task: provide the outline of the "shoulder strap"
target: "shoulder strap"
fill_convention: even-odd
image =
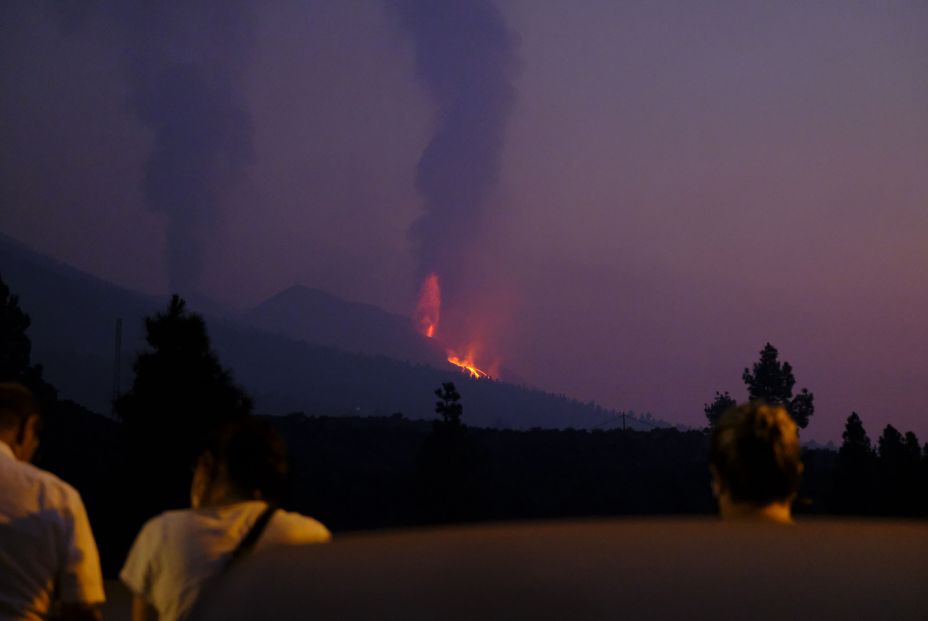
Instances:
[[[278,507],[270,504],[260,515],[233,551],[230,558],[222,568],[205,582],[193,605],[186,613],[181,615],[178,619],[200,619],[203,615],[204,601],[208,603],[214,591],[216,591],[224,575],[239,561],[246,556],[255,545]]]
[[[271,519],[278,508],[271,504],[261,513],[255,522],[233,551],[230,559],[225,568],[226,570],[244,557],[252,550]]]

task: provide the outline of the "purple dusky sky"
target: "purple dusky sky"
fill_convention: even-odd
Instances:
[[[744,397],[740,373],[769,340],[794,367],[798,383],[816,394],[816,413],[804,437],[838,440],[848,413],[858,411],[873,440],[888,423],[928,439],[921,394],[928,381],[928,174],[928,6],[920,2],[828,2],[787,5],[724,2],[692,3],[534,2],[499,2],[506,24],[519,36],[516,97],[506,130],[499,181],[471,255],[460,259],[474,266],[458,311],[473,316],[474,336],[490,344],[506,365],[539,387],[689,425],[703,425],[702,405],[719,389]],[[220,302],[244,309],[297,281],[402,313],[410,313],[419,282],[407,230],[423,208],[415,186],[417,163],[431,136],[435,107],[415,74],[412,42],[381,1],[301,3],[275,2],[261,6],[252,56],[243,70],[241,90],[252,116],[254,157],[243,174],[225,183],[204,250],[201,290]],[[38,3],[21,3],[0,22],[0,231],[97,275],[138,290],[166,293],[165,217],[147,208],[141,187],[153,135],[129,110],[121,44],[104,16],[54,14]]]

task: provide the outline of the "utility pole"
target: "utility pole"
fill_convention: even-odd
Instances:
[[[623,410],[622,414],[623,428],[623,432],[626,431],[626,414]]]

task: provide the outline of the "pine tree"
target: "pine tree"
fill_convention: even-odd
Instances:
[[[904,437],[904,459],[907,464],[917,463],[921,457],[921,450],[918,439],[915,433],[911,431],[907,431]]]
[[[447,428],[459,428],[463,427],[461,419],[463,411],[463,407],[460,402],[460,395],[457,391],[453,382],[442,383],[441,388],[435,390],[434,393],[439,399],[436,403],[435,408],[435,412],[441,416],[442,422]]]
[[[29,387],[46,410],[58,398],[53,387],[43,379],[43,366],[31,364],[31,340],[27,334],[31,321],[30,317],[20,308],[18,296],[12,294],[5,282],[0,277],[0,381],[8,381],[17,382]]]
[[[794,396],[793,391],[795,380],[791,365],[787,362],[779,362],[778,351],[768,342],[760,353],[760,358],[751,369],[745,368],[741,377],[748,391],[748,400],[753,401],[760,401],[773,405],[783,406],[789,413],[799,428],[805,428],[814,412],[814,395],[805,388]],[[719,417],[728,409],[736,405],[735,399],[727,392],[722,393],[717,391],[715,399],[712,403],[704,405],[704,412],[711,426],[715,425]]]
[[[722,415],[730,409],[736,406],[736,401],[727,391],[723,393],[716,390],[714,402],[708,404],[704,404],[704,412],[709,422],[710,426],[714,426]]]
[[[140,353],[134,363],[135,379],[131,389],[116,401],[116,413],[126,424],[138,468],[148,488],[145,492],[152,499],[148,510],[163,510],[171,506],[184,506],[188,502],[190,468],[203,446],[207,434],[221,421],[234,417],[251,414],[252,401],[232,380],[229,372],[223,368],[211,348],[204,320],[198,315],[187,312],[185,302],[175,294],[170,301],[166,310],[146,319],[147,342],[151,349]]]
[[[832,507],[840,513],[867,514],[875,511],[873,494],[876,480],[876,455],[860,418],[855,411],[848,418],[842,435],[843,441],[838,453],[835,470],[835,486]]]
[[[742,377],[747,388],[750,401],[762,401],[769,404],[783,406],[788,411],[799,428],[805,428],[814,412],[814,395],[804,388],[794,398],[793,393],[795,381],[791,365],[787,362],[779,363],[777,349],[768,342],[761,351],[759,361],[754,364],[752,369],[745,368]]]
[[[909,431],[904,434],[902,452],[902,461],[899,475],[900,479],[901,497],[900,501],[902,512],[906,516],[924,515],[928,506],[928,501],[926,497],[928,490],[925,486],[921,461],[921,449],[916,433]]]
[[[906,477],[906,450],[903,434],[891,425],[886,425],[878,441],[879,451],[879,485],[881,501],[881,512],[892,515],[900,515],[906,513],[907,502],[906,497],[908,493]]]
[[[428,523],[467,520],[477,503],[474,499],[478,496],[479,478],[478,468],[482,460],[478,447],[474,444],[472,436],[462,422],[463,407],[460,402],[461,398],[453,382],[446,382],[433,392],[439,399],[435,405],[435,412],[442,418],[434,422],[432,431],[426,438],[419,453],[418,468],[419,502],[423,520]]]
[[[903,461],[905,452],[903,436],[896,428],[891,425],[887,425],[880,437],[878,442],[879,446],[879,458],[885,463],[897,464]]]
[[[863,426],[862,421],[855,411],[848,418],[845,426],[845,430],[842,435],[843,442],[838,454],[853,459],[857,459],[863,456],[868,457],[873,457],[873,450],[871,442]]]

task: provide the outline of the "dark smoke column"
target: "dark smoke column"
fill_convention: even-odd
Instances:
[[[143,193],[148,207],[167,216],[166,249],[167,269],[173,291],[185,294],[196,292],[202,267],[204,243],[220,210],[220,188],[241,178],[245,167],[253,158],[253,123],[238,84],[255,40],[254,3],[233,0],[193,2],[113,3],[115,18],[126,37],[130,109],[153,134],[152,152],[145,166]]]
[[[399,15],[403,28],[412,36],[417,77],[436,103],[436,124],[433,136],[418,164],[417,189],[425,200],[425,213],[412,225],[411,233],[422,279],[434,270],[441,278],[444,295],[453,297],[469,257],[480,251],[477,246],[487,200],[497,182],[506,127],[515,97],[512,81],[519,65],[516,53],[518,38],[507,26],[496,5],[490,0],[386,0]]]

